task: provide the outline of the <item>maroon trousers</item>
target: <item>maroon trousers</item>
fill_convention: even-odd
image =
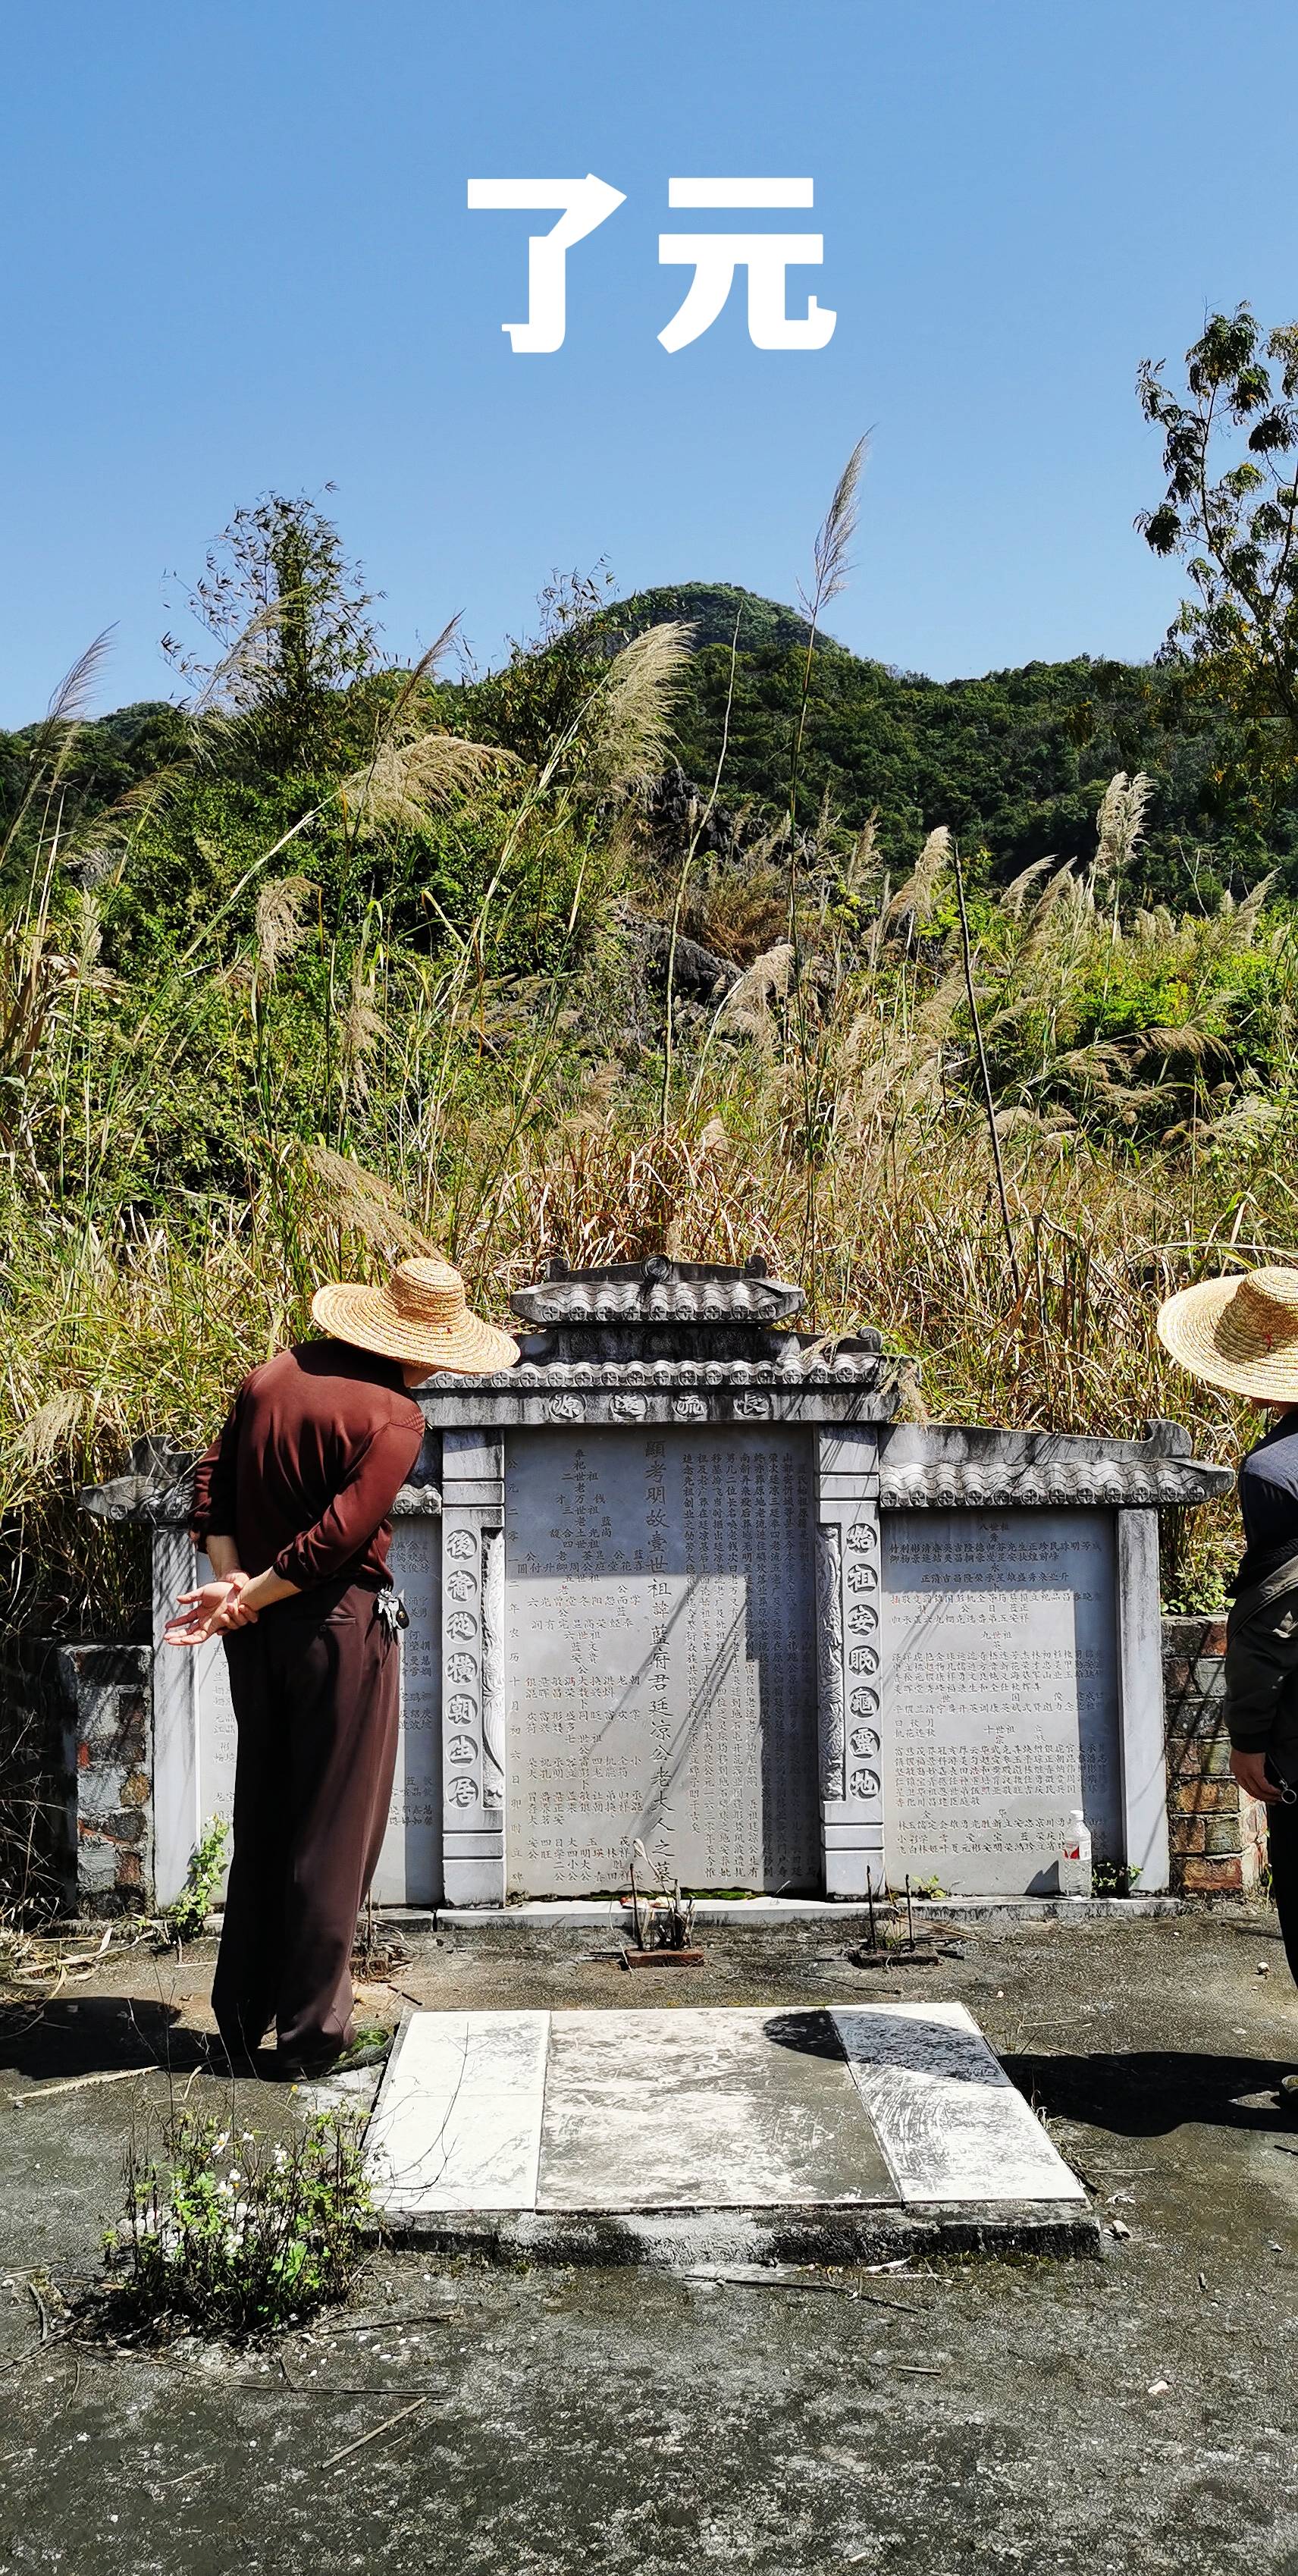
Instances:
[[[341,2050],[350,2040],[353,1999],[349,1961],[359,1912],[371,1880],[386,1826],[397,1748],[399,1655],[395,1638],[376,1610],[373,1590],[335,1584],[275,1606],[224,1640],[238,1734],[231,1865],[213,1993],[214,2015],[228,2048],[255,2050],[273,2021],[285,2057],[322,2057]]]

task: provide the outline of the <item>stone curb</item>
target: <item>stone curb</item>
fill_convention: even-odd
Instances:
[[[912,1914],[917,1921],[1056,1920],[1067,1922],[1174,1914],[1187,1910],[1184,1898],[1163,1894],[1129,1898],[993,1897],[912,1898]],[[438,1929],[504,1929],[508,1927],[577,1924],[630,1932],[630,1909],[616,1900],[533,1900],[502,1908],[472,1907],[438,1908],[432,1917]],[[870,1909],[864,1901],[755,1897],[733,1901],[697,1899],[694,1908],[696,1922],[739,1927],[746,1923],[776,1930],[805,1922],[845,1925],[853,1930],[869,1923]],[[891,1900],[878,1899],[873,1910],[878,1921],[895,1923],[905,1912],[904,1895]],[[384,1919],[399,1924],[402,1909],[388,1909]]]
[[[1215,1915],[1227,1910],[1255,1912],[1258,1899],[1236,1889],[1224,1888],[1191,1894],[1122,1898],[987,1898],[913,1899],[912,1910],[916,1923],[950,1922],[969,1927],[1058,1922],[1064,1925]],[[599,1929],[630,1939],[629,1908],[615,1911],[606,1900],[555,1900],[496,1908],[374,1908],[375,1934],[395,1934],[414,1944],[443,1939],[448,1932],[503,1937],[514,1931],[588,1932]],[[837,1926],[854,1939],[869,1925],[868,1907],[858,1901],[755,1899],[732,1903],[697,1900],[695,1920],[717,1931],[748,1931],[774,1937],[809,1929],[828,1931]],[[110,1918],[126,1931],[145,1922],[142,1914],[60,1916],[49,1932],[59,1938],[101,1937]],[[885,1906],[881,1899],[875,1909],[877,1919],[895,1931],[905,1907]],[[203,1938],[219,1939],[224,1918],[219,1910],[206,1917]]]
[[[1102,2251],[1100,2222],[1085,2205],[1062,2210],[1058,2203],[1007,2202],[975,2214],[967,2206],[935,2204],[921,2213],[895,2208],[808,2208],[803,2210],[652,2212],[631,2215],[523,2213],[455,2216],[399,2213],[375,2222],[369,2233],[385,2242],[447,2256],[473,2256],[493,2262],[566,2265],[637,2266],[681,2272],[712,2264],[857,2264],[940,2252],[1099,2258]]]

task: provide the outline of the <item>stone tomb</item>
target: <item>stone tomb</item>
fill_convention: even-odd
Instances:
[[[1200,1502],[1227,1480],[1165,1423],[1130,1441],[898,1424],[899,1369],[869,1332],[829,1345],[791,1328],[800,1292],[766,1274],[657,1261],[582,1274],[562,1269],[512,1300],[525,1331],[521,1367],[499,1377],[431,1380],[420,1396],[429,1431],[414,1477],[397,1501],[392,1567],[412,1617],[402,1640],[402,1750],[375,1898],[387,1904],[500,1904],[511,1896],[578,1897],[625,1887],[635,1839],[657,1873],[693,1888],[857,1897],[907,1875],[964,1895],[1050,1892],[1068,1811],[1082,1804],[1101,1860],[1136,1866],[1150,1891],[1168,1879],[1156,1542],[1159,1506]],[[234,1741],[220,1649],[191,1657],[156,1644],[153,1679],[154,1879],[158,1902],[174,1894],[205,1820],[230,1808]],[[154,1524],[157,1633],[196,1564],[185,1527],[188,1461],[154,1440],[140,1445],[135,1474],[85,1496],[89,1509]]]

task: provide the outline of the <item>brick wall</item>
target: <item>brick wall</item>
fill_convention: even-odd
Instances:
[[[145,1911],[153,1904],[151,1650],[145,1646],[81,1644],[60,1648],[58,1657],[67,1708],[66,1759],[75,1797],[74,1903],[81,1914]]]
[[[1266,1859],[1265,1810],[1243,1794],[1229,1774],[1229,1742],[1223,1718],[1225,1618],[1168,1617],[1163,1620],[1163,1663],[1167,1742],[1172,1890],[1183,1894],[1253,1893]]]

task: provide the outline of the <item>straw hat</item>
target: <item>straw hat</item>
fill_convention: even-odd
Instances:
[[[511,1336],[468,1312],[462,1276],[448,1263],[438,1258],[415,1258],[399,1264],[382,1288],[347,1282],[320,1287],[312,1298],[312,1318],[333,1334],[353,1344],[398,1359],[464,1373],[490,1373],[512,1368],[520,1358],[519,1346]]]
[[[1157,1329],[1164,1346],[1188,1371],[1212,1384],[1273,1404],[1298,1404],[1298,1269],[1276,1266],[1205,1282],[1180,1292],[1165,1303],[1157,1316]]]

